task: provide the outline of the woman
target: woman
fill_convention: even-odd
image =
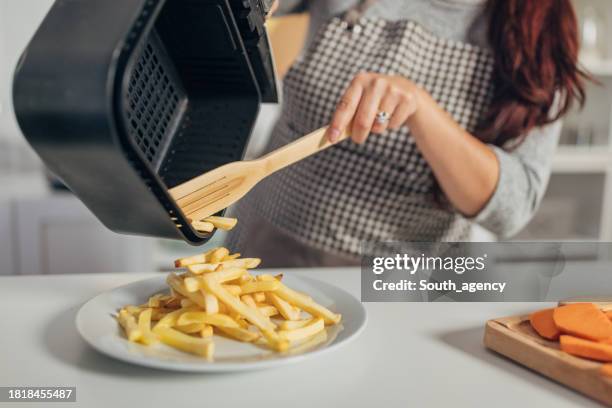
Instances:
[[[327,135],[334,142],[346,128],[352,138],[278,173],[250,193],[235,209],[240,228],[230,237],[230,245],[247,256],[260,256],[268,267],[359,264],[360,244],[365,241],[467,241],[471,226],[476,222],[503,238],[514,235],[531,219],[543,195],[548,181],[552,157],[557,144],[563,116],[575,102],[584,103],[584,73],[578,66],[577,24],[570,0],[365,0],[305,1],[311,13],[311,28],[306,49],[285,77],[282,113],[267,149],[274,149],[329,123]]]

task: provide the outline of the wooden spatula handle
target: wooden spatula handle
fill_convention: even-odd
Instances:
[[[265,161],[267,174],[270,174],[285,167],[301,160],[311,155],[321,151],[333,145],[329,141],[325,135],[327,127],[323,127],[312,132],[300,138],[261,157],[260,160]],[[343,132],[337,142],[347,139],[349,133]]]

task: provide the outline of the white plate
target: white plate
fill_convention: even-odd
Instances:
[[[128,342],[122,333],[113,315],[122,307],[129,304],[143,304],[152,294],[169,291],[165,282],[165,275],[129,284],[98,295],[82,306],[76,317],[76,325],[79,332],[86,342],[100,352],[117,359],[139,365],[169,370],[201,372],[217,372],[261,369],[296,362],[334,350],[354,339],[363,330],[367,319],[365,309],[360,301],[342,289],[314,279],[290,276],[286,273],[282,281],[291,288],[308,294],[317,302],[342,315],[342,321],[339,325],[326,327],[327,335],[314,344],[308,344],[292,349],[285,353],[280,353],[248,343],[244,343],[218,336],[214,337],[215,347],[214,360],[211,361],[173,349],[162,344],[147,346]]]

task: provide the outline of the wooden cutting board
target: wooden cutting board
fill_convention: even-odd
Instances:
[[[541,338],[531,327],[528,316],[512,316],[490,320],[486,323],[484,339],[485,346],[535,371],[590,397],[606,404],[612,407],[612,378],[602,376],[599,371],[602,364],[597,362],[575,357],[560,350],[558,343]],[[605,310],[612,307],[606,305]]]

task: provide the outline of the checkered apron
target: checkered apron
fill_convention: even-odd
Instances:
[[[241,230],[249,230],[250,217],[261,218],[303,243],[328,252],[349,255],[359,255],[361,241],[460,241],[468,238],[471,223],[435,197],[436,183],[430,167],[420,153],[408,128],[404,126],[398,131],[388,131],[383,135],[371,135],[362,146],[348,140],[280,171],[261,183],[239,203],[234,213],[240,219],[239,228],[230,240],[231,245],[241,249],[241,236],[257,237],[256,230],[242,235]],[[350,22],[338,16],[322,27],[302,57],[295,62],[285,77],[283,94],[284,100],[281,116],[273,131],[267,151],[281,147],[314,130],[329,123],[338,101],[352,78],[361,71],[366,71],[405,76],[427,90],[440,105],[465,129],[473,132],[491,99],[493,59],[489,51],[473,45],[437,37],[414,21],[392,21],[359,17]]]

